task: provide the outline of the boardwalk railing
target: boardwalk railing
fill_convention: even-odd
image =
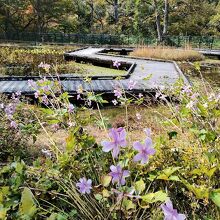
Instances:
[[[0,33],[0,40],[5,41],[26,41],[38,43],[44,42],[47,43],[69,43],[82,44],[113,45],[157,45],[158,43],[156,38],[148,37],[141,37],[130,35],[119,35],[97,34],[93,34],[71,33],[44,33],[24,32],[18,33],[11,32],[7,33]],[[210,36],[168,36],[166,41],[164,44],[169,46],[184,47],[203,48],[216,49],[220,49],[220,37]]]

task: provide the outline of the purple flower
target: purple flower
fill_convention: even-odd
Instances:
[[[81,98],[81,94],[77,94],[77,100],[80,100]]]
[[[141,93],[139,93],[138,97],[141,98],[143,97],[143,94]]]
[[[192,93],[191,86],[189,85],[185,85],[183,88],[182,93],[184,93],[188,94]]]
[[[17,91],[15,94],[19,97],[20,95],[21,97],[21,91]]]
[[[68,109],[68,110],[69,113],[73,113],[74,109],[75,108],[73,104],[69,104]]]
[[[42,98],[42,102],[46,105],[48,105],[49,104],[47,95],[44,95]]]
[[[183,214],[178,214],[177,209],[173,209],[173,205],[171,201],[169,199],[166,203],[161,205],[161,207],[165,216],[164,219],[165,220],[182,220],[186,219],[186,216]]]
[[[112,100],[112,102],[115,106],[116,105],[118,104],[117,100],[113,99],[115,100]]]
[[[83,194],[88,193],[86,194],[90,194],[92,188],[91,184],[92,186],[92,180],[90,179],[87,180],[84,176],[83,178],[80,178],[78,183],[76,183],[76,185],[79,189],[79,191]]]
[[[110,171],[110,176],[112,176],[112,182],[113,184],[117,182],[118,185],[125,185],[126,181],[125,182],[125,177],[128,177],[130,173],[128,170],[122,170],[121,166],[119,165],[116,166],[112,165],[110,167],[111,173]]]
[[[36,88],[37,86],[36,82],[35,82],[32,80],[28,80],[28,85],[33,88]]]
[[[12,103],[8,104],[5,108],[5,113],[9,116],[11,116],[15,113],[16,109],[16,105]]]
[[[43,86],[42,89],[44,93],[45,93],[49,92],[50,88],[47,84],[46,86]]]
[[[115,88],[114,91],[114,95],[118,98],[122,97],[122,90],[119,88]]]
[[[37,90],[34,94],[34,95],[36,99],[39,98],[40,92],[38,91]]]
[[[51,150],[43,149],[40,151],[47,157],[51,158],[52,157],[52,153],[49,151]]]
[[[128,84],[128,88],[129,90],[133,90],[133,89],[137,83],[138,82],[136,82],[132,80],[130,80]]]
[[[199,96],[199,93],[195,93],[193,94],[192,94],[191,98],[192,100],[196,100]]]
[[[54,124],[50,127],[55,131],[56,131],[60,128],[59,124]]]
[[[121,63],[117,61],[114,61],[113,64],[114,67],[119,68],[121,65]]]
[[[156,151],[155,150],[152,146],[153,146],[152,141],[152,139],[148,137],[147,137],[144,144],[142,144],[139,142],[138,141],[134,142],[133,146],[135,150],[137,150],[139,153],[135,156],[133,160],[136,162],[139,161],[141,161],[141,164],[144,164],[148,162],[148,160],[149,156],[155,154]]]
[[[120,147],[125,147],[127,145],[126,138],[126,132],[124,128],[121,127],[116,129],[114,128],[110,129],[109,136],[112,140],[113,141],[102,141],[101,144],[103,147],[103,149],[101,149],[105,152],[108,152],[112,150],[112,154],[113,158],[117,158],[120,151]]]
[[[17,129],[18,126],[16,122],[15,121],[11,121],[10,126],[12,128]]]

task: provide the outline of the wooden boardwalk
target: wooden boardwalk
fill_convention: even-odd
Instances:
[[[175,62],[159,61],[141,59],[133,58],[122,56],[115,56],[104,54],[102,52],[104,48],[87,48],[81,50],[70,52],[65,53],[65,57],[69,56],[68,57],[73,59],[82,57],[83,58],[87,57],[91,59],[92,58],[110,61],[113,62],[117,60],[119,62],[124,62],[135,63],[135,67],[129,77],[120,80],[116,80],[111,77],[93,77],[92,81],[89,83],[78,77],[74,77],[74,75],[69,74],[60,78],[60,82],[64,91],[66,91],[73,95],[76,94],[78,86],[82,85],[85,91],[93,91],[99,93],[113,93],[116,84],[122,85],[125,90],[129,92],[129,82],[136,82],[132,92],[136,93],[143,92],[148,92],[155,91],[156,88],[161,88],[166,86],[171,87],[178,79],[183,78],[186,83],[189,83]],[[0,93],[10,94],[15,92],[20,91],[25,95],[33,95],[35,91],[30,88],[28,84],[28,79],[38,80],[36,79],[40,77],[12,77],[8,78],[0,77]],[[150,78],[147,81],[146,78]]]

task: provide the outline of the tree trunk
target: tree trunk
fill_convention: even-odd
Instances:
[[[161,22],[160,15],[158,11],[158,5],[157,0],[154,0],[155,14],[156,21],[157,33],[158,37],[158,41],[161,42],[163,41],[163,37],[162,33]]]
[[[165,38],[167,34],[168,26],[168,18],[169,8],[169,4],[168,0],[164,0],[164,21],[163,34],[163,38]]]
[[[118,0],[114,0],[114,18],[116,25],[118,21]]]
[[[94,4],[93,0],[91,0],[91,6],[90,4],[91,8],[91,21],[90,22],[91,32],[93,32],[93,28],[94,18]]]

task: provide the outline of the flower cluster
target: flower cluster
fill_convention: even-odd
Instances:
[[[0,105],[0,110],[1,108],[4,112],[6,117],[9,121],[9,124],[11,128],[16,129],[18,128],[18,124],[17,123],[14,119],[14,115],[16,111],[18,105],[20,101],[21,92],[19,91],[17,92],[12,94],[12,98],[10,103],[6,104],[6,105],[2,103]]]
[[[105,152],[112,152],[112,157],[116,159],[118,158],[121,150],[121,148],[125,148],[127,146],[126,133],[125,129],[121,127],[119,128],[111,128],[109,132],[109,136],[111,140],[105,140],[101,142],[102,147],[103,146],[102,150]],[[146,131],[147,136],[144,143],[142,144],[141,142],[137,141],[133,143],[133,149],[139,152],[134,156],[133,161],[136,162],[140,161],[142,165],[147,163],[149,159],[149,156],[154,155],[156,151],[153,147],[152,139],[150,137],[150,129],[146,129],[145,133]],[[111,165],[110,167],[111,173],[110,171],[109,176],[111,176],[112,180],[111,179],[112,183],[113,184],[117,183],[118,186],[122,186],[126,184],[126,180],[125,178],[130,176],[130,171],[128,170],[124,170],[120,163],[115,166],[116,165]],[[91,188],[90,180],[89,183],[85,178],[81,178],[79,184],[78,182],[76,186],[80,188],[80,192],[85,193],[85,192],[89,193]],[[88,189],[88,191],[85,190]]]

